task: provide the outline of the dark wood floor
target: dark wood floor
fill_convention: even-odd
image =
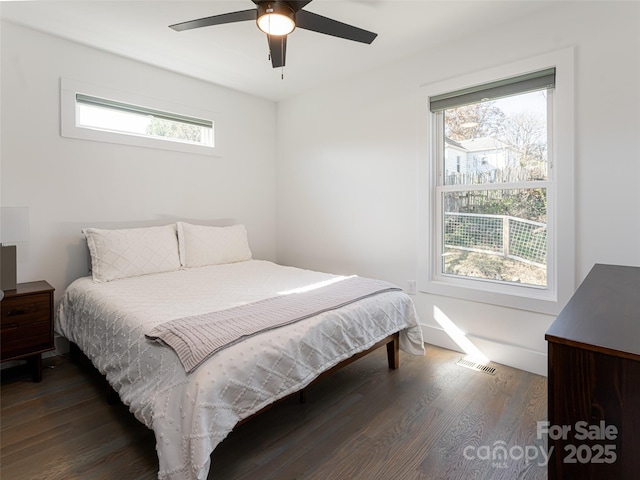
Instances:
[[[536,438],[536,422],[546,418],[546,378],[499,365],[494,376],[455,365],[461,354],[428,345],[425,358],[401,354],[401,369],[388,371],[384,347],[309,388],[307,404],[299,404],[296,397],[288,399],[238,428],[213,452],[210,479],[320,480],[533,479],[547,479],[539,448],[546,449],[544,441]],[[43,383],[31,383],[28,371],[20,367],[2,371],[1,402],[1,480],[156,479],[157,465],[154,434],[136,421],[125,406],[106,404],[104,381],[94,372],[60,356],[44,360],[45,369]],[[498,452],[499,445],[511,452],[504,461],[484,458]],[[527,462],[521,454],[528,446],[530,455],[536,447],[540,457]]]

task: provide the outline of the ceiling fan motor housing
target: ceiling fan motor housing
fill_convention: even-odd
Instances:
[[[257,21],[258,28],[269,35],[286,35],[292,32],[296,28],[295,19],[295,11],[287,4],[280,1],[266,1],[257,4]]]

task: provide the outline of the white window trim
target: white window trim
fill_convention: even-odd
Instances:
[[[554,315],[558,314],[575,290],[574,140],[574,48],[569,48],[421,87],[419,94],[419,156],[418,178],[419,182],[418,268],[418,288],[420,292],[446,296]],[[549,232],[554,238],[555,248],[548,252],[547,264],[551,279],[547,288],[503,284],[479,280],[441,277],[436,274],[435,258],[437,241],[433,227],[438,201],[434,194],[437,177],[435,169],[437,140],[429,106],[430,97],[556,66],[556,83],[554,91],[549,133],[551,140],[549,155],[556,187],[547,192],[555,197],[548,200],[555,209],[549,208],[547,221]]]
[[[175,151],[213,156],[221,156],[216,130],[218,114],[206,110],[169,101],[145,96],[66,78],[61,78],[60,91],[61,136],[71,138]],[[158,110],[211,120],[214,125],[214,146],[199,145],[148,137],[81,127],[76,124],[76,97],[78,93],[90,96],[104,98],[134,105],[139,105]]]

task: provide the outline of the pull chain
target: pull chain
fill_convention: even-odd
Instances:
[[[268,62],[272,60],[271,43],[271,36],[267,34],[269,46],[268,58]],[[284,61],[284,42],[281,42],[281,57]],[[284,78],[284,63],[281,67],[281,80],[285,79]]]
[[[282,41],[281,44],[281,57],[283,61],[283,65],[281,67],[281,80],[285,79],[284,78],[284,60],[285,56],[284,49],[284,41]],[[285,38],[286,40],[286,37]]]

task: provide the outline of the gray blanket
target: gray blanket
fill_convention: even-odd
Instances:
[[[360,277],[349,277],[343,280],[312,290],[273,297],[260,301],[224,310],[172,320],[156,327],[145,335],[151,340],[165,344],[174,349],[186,371],[190,373],[214,353],[258,333],[284,326],[357,301],[380,293],[401,289],[390,283],[378,280]]]

